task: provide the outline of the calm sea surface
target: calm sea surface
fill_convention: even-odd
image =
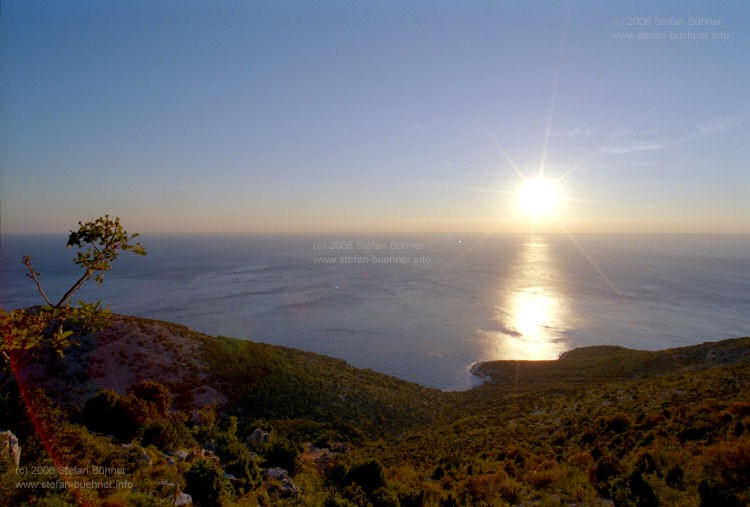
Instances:
[[[99,288],[93,283],[78,294],[83,299],[102,299],[114,312],[179,322],[202,332],[289,346],[341,358],[358,367],[369,368],[422,384],[447,389],[464,389],[476,381],[467,369],[476,362],[497,359],[550,359],[571,348],[599,344],[613,344],[644,349],[661,349],[750,334],[750,236],[581,235],[574,238],[563,236],[382,235],[369,237],[267,236],[142,236],[149,255],[143,258],[124,253]],[[3,236],[0,251],[2,294],[0,306],[7,309],[42,303],[31,281],[25,277],[21,257],[30,253],[50,298],[59,298],[80,274],[71,261],[75,252],[65,249],[66,236]]]

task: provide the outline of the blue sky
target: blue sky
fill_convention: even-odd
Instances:
[[[537,230],[584,232],[703,232],[750,233],[750,171],[748,167],[750,68],[747,64],[750,4],[743,2],[434,2],[56,1],[4,0],[1,13],[2,119],[0,192],[3,232],[62,232],[80,220],[108,213],[120,216],[129,229],[144,232],[340,232],[421,231],[516,232],[529,230],[531,219],[518,210],[515,194],[522,177],[534,178],[543,165],[545,177],[557,180],[565,202],[553,215],[536,220]],[[690,18],[718,20],[718,26],[690,26]],[[694,40],[653,40],[673,34]],[[615,40],[617,36],[648,37],[652,40]],[[683,26],[663,26],[665,19],[683,21]]]

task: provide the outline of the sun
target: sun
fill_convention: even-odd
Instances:
[[[517,200],[518,206],[521,211],[535,219],[553,216],[558,212],[562,200],[560,190],[556,182],[541,177],[534,179],[526,179],[517,191]]]

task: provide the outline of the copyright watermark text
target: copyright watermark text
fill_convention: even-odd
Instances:
[[[634,41],[652,40],[659,41],[725,41],[731,39],[731,34],[724,28],[725,24],[723,18],[713,17],[685,17],[663,16],[625,16],[623,17],[611,17],[610,22],[611,26],[619,30],[611,32],[611,40]]]
[[[83,467],[74,466],[30,465],[17,467],[15,471],[18,478],[23,480],[18,480],[15,485],[17,489],[132,489],[134,484],[125,477],[127,473],[123,467],[96,466],[92,465]]]
[[[343,239],[335,240],[321,240],[313,242],[313,250],[319,254],[313,257],[313,264],[332,265],[357,264],[364,265],[430,264],[433,258],[424,254],[425,244],[421,241],[409,241],[400,239],[384,241],[379,240]]]

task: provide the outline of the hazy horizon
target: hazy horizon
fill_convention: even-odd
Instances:
[[[750,77],[747,3],[635,2],[624,5],[544,2],[406,3],[349,4],[343,3],[127,2],[44,2],[9,0],[0,11],[0,53],[3,73],[0,133],[0,226],[3,233],[60,233],[76,227],[76,222],[109,213],[120,217],[128,230],[146,233],[414,234],[427,233],[584,233],[750,234],[750,175],[747,160]],[[523,202],[523,183],[538,180],[556,184],[552,193],[539,192]]]
[[[694,237],[710,237],[714,236],[728,238],[735,237],[742,238],[750,236],[750,233],[716,232],[541,232],[537,231],[501,232],[468,232],[446,231],[303,231],[296,232],[256,231],[243,232],[191,231],[184,232],[174,231],[149,231],[145,232],[133,231],[139,233],[139,241],[146,237],[184,236],[229,237],[309,237],[314,239],[323,237],[327,235],[326,239],[357,239],[361,238],[372,239],[377,238],[387,241],[391,239],[388,235],[393,235],[397,239],[412,237],[440,235],[462,237],[517,236],[521,237],[550,236],[647,236],[681,237],[685,238]],[[7,238],[29,236],[42,236],[67,238],[70,230],[63,231],[15,232],[0,232],[0,237]]]

